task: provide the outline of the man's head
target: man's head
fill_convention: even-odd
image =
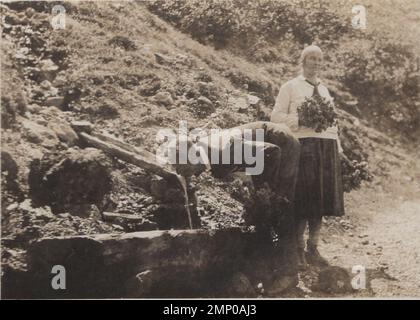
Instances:
[[[205,147],[194,141],[192,139],[179,137],[177,140],[176,149],[176,161],[173,165],[177,172],[179,174],[185,177],[197,176],[203,172],[210,169],[209,160],[207,155],[208,151]]]

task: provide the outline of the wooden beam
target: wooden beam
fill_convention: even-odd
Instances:
[[[92,135],[82,132],[80,135],[86,143],[104,151],[106,153],[138,166],[143,168],[153,173],[166,178],[177,178],[177,172],[172,171],[168,168],[158,164],[156,160],[146,158],[138,154],[128,150],[109,142],[104,141],[101,139]]]
[[[151,153],[144,150],[141,150],[113,137],[109,136],[110,135],[96,134],[92,135],[85,132],[79,132],[79,135],[87,144],[97,148],[112,156],[119,158],[127,162],[140,167],[152,173],[174,182],[178,184],[181,189],[184,193],[184,198],[185,202],[184,205],[187,215],[190,228],[194,228],[189,206],[187,186],[186,179],[174,171],[172,166],[167,165],[167,166],[159,164],[155,156]]]
[[[141,222],[144,220],[143,217],[138,216],[131,214],[127,214],[111,212],[103,212],[102,214],[103,216],[105,221],[109,221],[111,222],[119,218],[125,220],[132,222]]]

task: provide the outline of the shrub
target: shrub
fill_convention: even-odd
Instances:
[[[212,41],[216,44],[225,45],[234,38],[239,37],[248,45],[257,38],[263,37],[271,41],[277,41],[288,34],[294,37],[301,44],[312,42],[316,39],[330,41],[331,37],[349,31],[349,26],[345,19],[326,4],[321,2],[314,4],[310,1],[304,0],[289,1],[267,0],[258,1],[244,0],[152,0],[147,2],[148,9],[182,30],[190,34],[195,38],[203,42]]]
[[[413,47],[417,45],[413,35],[407,35],[404,27],[395,22],[395,16],[388,18],[379,18],[377,14],[369,18],[369,29],[362,32],[351,27],[351,10],[348,1],[262,0],[257,2],[249,0],[150,0],[146,4],[150,11],[173,24],[182,31],[190,34],[200,42],[226,48],[254,62],[287,63],[292,71],[304,44],[315,42],[325,50],[325,59],[328,65],[326,77],[340,80],[345,88],[353,94],[360,102],[363,117],[370,119],[376,117],[374,122],[384,129],[394,128],[404,135],[416,138],[418,133],[415,129],[420,125],[420,113],[418,105],[420,90],[420,75],[418,71],[418,63]],[[224,74],[236,85],[244,89],[244,84],[252,86],[249,81],[236,71],[228,71]],[[274,103],[269,88],[258,86],[256,92],[264,91],[264,99],[267,104]],[[370,7],[385,14],[392,8],[372,3]]]
[[[377,38],[368,43],[363,39],[352,40],[351,44],[346,44],[340,47],[335,53],[338,64],[332,68],[344,71],[336,76],[342,83],[360,102],[359,106],[364,116],[377,117],[377,123],[383,123],[382,127],[393,127],[405,134],[414,136],[414,128],[419,124],[420,112],[414,101],[420,97],[420,79],[415,56],[410,46],[393,43],[388,39]]]
[[[368,163],[365,161],[358,162],[357,160],[349,161],[342,159],[341,163],[342,165],[343,188],[345,192],[349,192],[360,188],[362,181],[372,181],[373,177],[370,172],[368,167]]]
[[[27,106],[27,99],[22,91],[18,91],[13,94],[8,93],[4,93],[1,98],[1,126],[4,128],[9,128],[15,121],[17,115],[22,115],[26,112]]]

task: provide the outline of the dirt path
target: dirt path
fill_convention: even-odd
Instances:
[[[415,179],[407,179],[405,184],[388,185],[389,191],[383,191],[381,187],[364,188],[349,195],[346,201],[347,214],[346,218],[340,221],[338,230],[327,222],[323,232],[323,236],[320,251],[332,264],[350,270],[353,266],[362,265],[367,269],[366,275],[367,289],[358,291],[353,297],[420,297],[420,193],[419,184]],[[418,173],[411,175],[418,178]]]
[[[376,294],[383,296],[413,296],[420,297],[420,200],[416,201],[404,201],[397,207],[383,212],[374,217],[372,223],[368,228],[368,234],[372,234],[372,239],[383,246],[382,253],[379,257],[383,262],[388,263],[388,273],[398,280],[395,282],[378,283]]]

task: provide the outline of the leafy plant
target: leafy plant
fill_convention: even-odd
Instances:
[[[307,97],[304,101],[298,108],[299,125],[306,126],[312,128],[317,132],[321,132],[332,126],[336,124],[337,120],[337,115],[331,102],[325,98],[320,96],[315,96],[311,97]]]
[[[372,181],[373,177],[369,170],[367,161],[359,161],[361,162],[355,160],[351,161],[343,158],[341,161],[343,182],[343,188],[345,192],[349,192],[353,190],[359,189],[363,181]]]

